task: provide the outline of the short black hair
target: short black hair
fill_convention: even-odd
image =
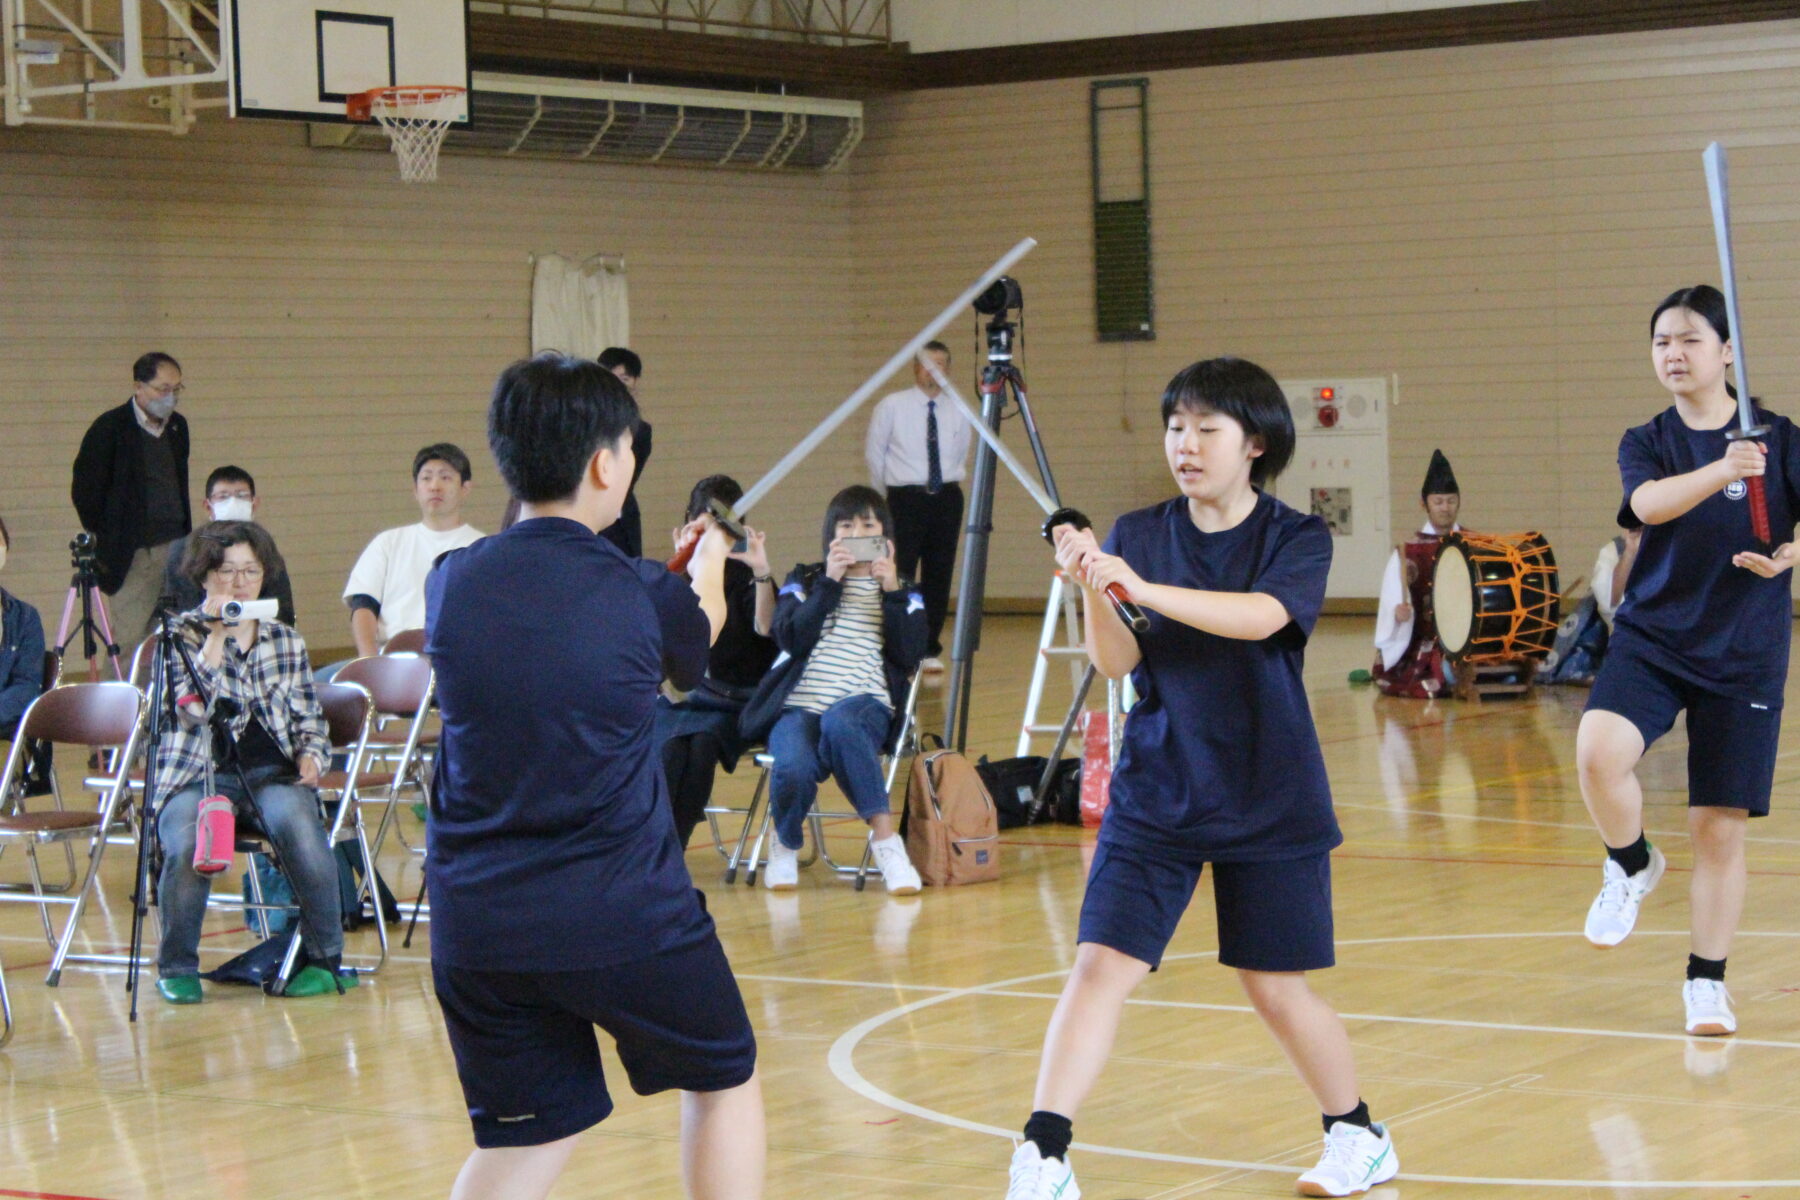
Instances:
[[[226,465],[215,468],[208,476],[205,483],[204,494],[209,498],[215,486],[221,482],[241,482],[248,486],[253,496],[257,493],[255,481],[248,471],[235,465]]]
[[[0,518],[0,544],[10,549],[10,534],[4,522],[3,518]]]
[[[163,364],[173,367],[179,374],[182,370],[179,363],[171,356],[162,352],[148,352],[136,359],[133,366],[133,378],[136,383],[152,383]]]
[[[888,505],[881,493],[865,485],[852,485],[841,490],[829,502],[822,526],[822,550],[828,554],[831,543],[837,536],[836,527],[839,522],[861,516],[871,516],[880,523],[884,535],[890,534],[892,526]]]
[[[491,451],[512,494],[526,504],[569,500],[576,492],[590,458],[603,447],[616,445],[623,434],[637,426],[638,407],[623,383],[606,368],[592,360],[547,351],[509,365],[498,378],[488,412],[488,437]]]
[[[608,347],[597,357],[598,364],[610,372],[617,367],[623,367],[628,375],[635,379],[641,378],[643,373],[641,357],[629,349],[621,347]]]
[[[285,573],[285,562],[272,536],[259,524],[248,521],[214,521],[196,528],[188,541],[180,572],[196,586],[204,590],[206,576],[223,562],[226,550],[234,545],[244,544],[249,546],[263,570],[263,582],[261,592],[265,592],[274,578]]]
[[[944,354],[947,359],[951,356],[951,352],[948,346],[940,340],[933,340],[928,342],[922,347],[922,351],[940,352]]]
[[[1166,387],[1160,404],[1164,427],[1177,410],[1214,413],[1231,418],[1242,427],[1247,438],[1257,438],[1264,452],[1251,461],[1251,482],[1259,488],[1276,478],[1291,460],[1296,438],[1291,409],[1278,383],[1264,368],[1239,357],[1225,356],[1196,362],[1178,372]]]
[[[458,472],[463,483],[468,483],[472,477],[472,469],[470,460],[465,452],[456,444],[444,442],[423,447],[414,457],[411,476],[416,482],[420,473],[426,464],[432,461],[441,461]]]
[[[690,494],[685,512],[684,521],[692,521],[706,512],[710,501],[716,500],[728,506],[735,505],[745,492],[742,486],[733,478],[724,474],[715,474],[701,479],[694,486]]]

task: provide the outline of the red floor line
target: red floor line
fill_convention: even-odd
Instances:
[[[81,954],[126,954],[129,950],[129,944],[106,947],[90,947],[82,949],[71,947],[70,955]],[[247,925],[228,929],[202,932],[202,940],[217,937],[247,932]],[[29,970],[42,967],[47,967],[55,960],[51,957],[40,961],[16,965],[8,968],[14,970]],[[154,964],[153,956],[146,955],[146,965],[153,968]],[[102,964],[90,964],[74,963],[73,966],[93,966]],[[14,1194],[0,1189],[0,1197]],[[115,964],[122,968],[127,964]]]
[[[0,1188],[0,1197],[16,1197],[25,1200],[104,1200],[102,1198],[55,1193],[49,1193],[34,1191],[28,1191]]]

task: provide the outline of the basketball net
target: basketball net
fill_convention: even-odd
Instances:
[[[427,85],[378,88],[350,97],[347,103],[347,115],[353,120],[374,120],[387,132],[404,182],[432,182],[436,181],[439,150],[466,89],[459,87]]]

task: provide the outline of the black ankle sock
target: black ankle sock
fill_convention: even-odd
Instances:
[[[1372,1128],[1372,1121],[1366,1101],[1359,1100],[1358,1105],[1348,1113],[1337,1115],[1321,1114],[1325,1131],[1329,1133],[1334,1123],[1343,1122],[1366,1128]]]
[[[1686,976],[1687,980],[1706,979],[1721,982],[1725,980],[1726,959],[1710,960],[1690,953],[1688,961]]]
[[[1636,875],[1648,867],[1650,860],[1650,847],[1645,836],[1641,832],[1639,837],[1630,845],[1618,848],[1607,846],[1606,851],[1609,858],[1620,865],[1627,875]]]
[[[1069,1118],[1054,1112],[1039,1110],[1032,1113],[1023,1130],[1024,1137],[1035,1144],[1043,1158],[1054,1158],[1066,1160],[1067,1151],[1072,1140],[1072,1123]]]

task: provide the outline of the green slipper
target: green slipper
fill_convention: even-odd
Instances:
[[[416,803],[411,806],[411,812],[422,824],[428,820],[428,808],[426,804],[422,803]]]
[[[323,968],[309,965],[297,972],[289,982],[283,995],[292,998],[337,994],[339,984],[347,991],[358,986],[358,976],[353,972],[342,972],[337,975],[335,983],[331,973]]]
[[[156,988],[160,996],[167,1002],[173,1005],[188,1005],[201,1003],[203,998],[201,983],[198,976],[191,975],[157,979]]]
[[[1349,672],[1348,677],[1348,682],[1356,685],[1372,683],[1372,675],[1368,670],[1359,668]]]

